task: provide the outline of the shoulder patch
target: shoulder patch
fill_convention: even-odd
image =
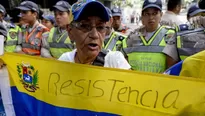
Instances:
[[[10,35],[11,39],[15,39],[17,37],[17,33],[15,32],[9,32],[9,37]]]

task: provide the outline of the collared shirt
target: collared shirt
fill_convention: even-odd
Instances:
[[[182,20],[179,15],[175,14],[175,13],[170,11],[166,11],[163,15],[161,20],[161,24],[163,25],[167,25],[171,26],[183,24],[187,22],[188,21],[182,21]]]
[[[37,20],[32,27],[27,27],[27,30],[29,33],[33,31],[33,29],[37,28],[35,27],[39,25],[39,22]]]
[[[52,56],[50,52],[50,48],[48,40],[49,36],[49,32],[45,33],[42,35],[42,42],[41,55],[42,57],[51,58],[52,58]],[[66,32],[67,34],[66,30],[64,29],[59,28],[61,27],[54,27],[52,28],[57,28],[57,31],[59,34],[64,33]]]
[[[141,31],[140,31],[143,36],[147,42],[148,41],[149,41],[156,31],[159,29],[160,25],[158,25],[158,27],[155,31],[151,32],[146,32],[146,31],[145,27],[142,27]]]

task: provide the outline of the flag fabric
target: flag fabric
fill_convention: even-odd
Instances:
[[[198,99],[204,98],[205,94],[205,81],[189,78],[169,76],[167,75],[139,72],[128,70],[123,70],[104,68],[78,64],[58,61],[55,60],[10,53],[7,53],[1,57],[7,66],[0,70],[0,88],[5,111],[7,116],[115,116],[119,115],[132,116],[140,115],[141,116],[170,116],[175,114],[188,105],[196,103]]]

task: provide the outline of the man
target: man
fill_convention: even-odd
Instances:
[[[19,26],[9,23],[5,21],[4,20],[4,19],[6,15],[6,11],[4,7],[0,4],[0,21],[7,30],[8,31],[7,36],[5,41],[5,45],[4,48],[6,52],[15,52],[16,47],[18,38],[18,32],[20,32],[21,28],[20,30]]]
[[[160,0],[152,1],[154,0],[145,0],[142,9],[142,22],[143,26],[137,29],[128,36],[127,43],[127,48],[124,49],[124,51],[127,55],[128,56],[128,60],[133,70],[143,71],[157,73],[161,73],[165,71],[166,67],[166,57],[162,52],[162,51],[166,44],[164,40],[169,39],[169,34],[173,34],[174,32],[173,30],[168,28],[164,26],[160,26],[160,22],[162,14],[162,1]]]
[[[113,22],[112,27],[113,27],[115,31],[120,32],[126,34],[128,29],[125,25],[123,25],[121,20],[123,19],[121,18],[122,14],[121,9],[117,8],[113,8],[111,11],[112,11]]]
[[[187,15],[187,19],[189,22],[190,18],[192,18],[198,16],[205,16],[205,10],[200,9],[198,5],[199,4],[193,4],[189,7]]]
[[[16,52],[24,54],[39,56],[39,55],[44,54],[41,52],[42,44],[42,34],[49,31],[50,30],[38,22],[38,19],[40,10],[38,6],[38,5],[31,1],[24,1],[16,8],[19,9],[22,16],[22,20],[27,24],[26,28],[21,31],[23,32],[18,33],[20,37],[18,39],[18,44],[16,48]]]
[[[2,37],[4,38],[0,38],[0,39],[4,39],[3,42],[7,41],[6,40],[7,33],[7,29],[5,27],[1,22],[0,25],[0,35],[4,36]],[[0,57],[0,70],[4,65],[4,63],[2,59]],[[3,47],[1,46],[0,47],[0,52],[2,52]],[[2,43],[0,43],[1,45],[2,45]],[[2,55],[1,53],[0,55]],[[2,42],[2,41],[1,40],[1,42]]]
[[[71,7],[69,3],[65,1],[59,1],[59,3],[58,1],[54,7],[53,6],[54,10],[55,18],[57,27],[52,28],[49,33],[43,35],[43,49],[46,54],[45,54],[41,56],[49,58],[54,58],[58,59],[63,53],[73,50],[74,47],[72,42],[70,40],[68,36],[68,34],[66,30],[66,26],[70,23],[71,19],[70,11]]]
[[[72,6],[72,11],[74,18],[72,22],[67,26],[67,30],[69,34],[70,39],[72,39],[76,44],[76,49],[70,52],[64,53],[59,59],[59,60],[69,62],[77,63],[82,64],[93,65],[97,66],[115,68],[126,69],[130,69],[130,66],[126,60],[121,52],[117,51],[109,51],[105,52],[102,50],[102,46],[105,38],[106,30],[106,24],[109,20],[109,16],[107,11],[103,4],[97,1],[90,0],[86,2],[78,2]]]
[[[48,29],[52,29],[55,25],[55,17],[52,15],[46,14],[48,15],[42,15],[43,19],[42,20],[42,24],[48,28]]]
[[[182,0],[168,0],[167,7],[168,11],[166,11],[164,15],[162,17],[161,24],[164,25],[174,26],[177,25],[183,24],[187,21],[184,22],[180,19],[179,14],[181,10],[182,2]]]
[[[114,51],[121,51],[122,47],[122,41],[127,38],[126,36],[119,33],[115,31],[114,30],[112,27],[113,20],[111,10],[108,8],[106,8],[108,13],[110,17],[110,19],[106,24],[107,29],[106,36],[104,43],[104,47],[105,45],[104,49],[108,49]]]
[[[6,21],[4,21],[4,17],[6,16],[6,9],[4,8],[5,7],[0,4],[0,21],[6,28],[7,26],[8,25]]]

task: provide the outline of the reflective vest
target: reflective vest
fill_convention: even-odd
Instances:
[[[178,41],[177,40],[178,48],[178,52],[181,60],[183,60],[189,56],[193,55],[203,50],[205,50],[205,35],[204,28],[200,28],[198,29],[182,31],[177,33],[177,37]],[[179,38],[181,39],[178,39]]]
[[[28,31],[22,31],[23,42],[22,43],[22,51],[27,54],[32,55],[40,55],[41,53],[42,36],[42,35],[44,32],[48,32],[48,28],[47,28],[41,24],[39,24],[31,31],[33,32],[28,33]]]
[[[5,42],[4,50],[7,52],[14,52],[18,43],[18,34],[21,30],[19,26],[15,26],[14,28],[10,28],[7,34],[7,38]]]
[[[167,34],[172,33],[174,33],[174,31],[170,29],[168,29],[163,26],[161,26],[153,35],[149,41],[147,42],[140,32],[137,33],[139,34],[132,33],[129,37],[128,39],[132,39],[131,40],[132,45],[128,45],[123,51],[127,54],[128,58],[128,60],[133,70],[143,71],[147,72],[160,73],[164,72],[166,68],[166,57],[162,52],[166,44],[164,38]]]
[[[107,43],[104,48],[105,50],[109,50],[108,49],[112,51],[121,51],[122,47],[123,47],[122,42],[123,40],[127,38],[128,37],[117,32],[113,31]]]
[[[52,28],[49,34],[48,40],[50,48],[51,55],[55,58],[59,58],[63,53],[72,51],[74,48],[74,46],[70,40],[66,31],[62,33],[61,34],[58,30],[58,28]]]

